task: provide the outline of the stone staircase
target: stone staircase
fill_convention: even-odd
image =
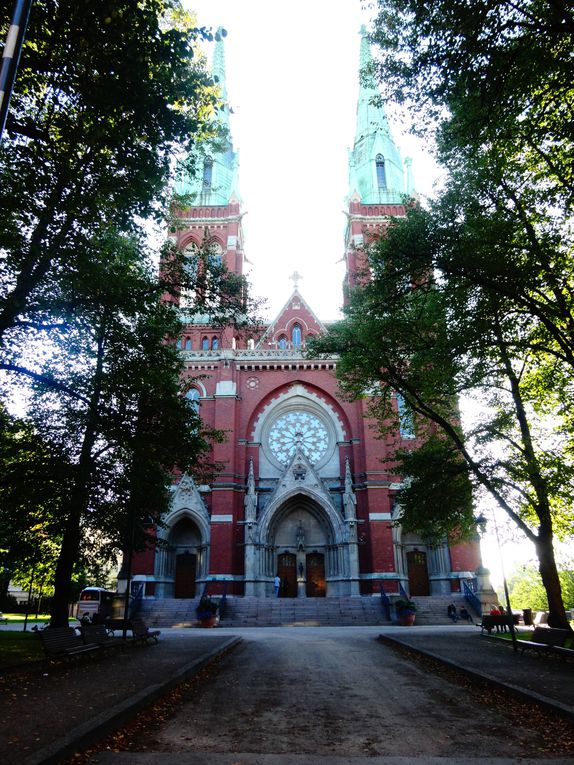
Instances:
[[[195,598],[191,599],[149,599],[143,600],[140,608],[139,615],[149,627],[193,627],[197,622],[196,609],[199,602],[199,595]]]
[[[475,620],[480,621],[479,617],[475,615],[471,607],[464,601],[464,597],[459,594],[450,594],[452,595],[428,596],[422,597],[418,596],[412,597],[417,606],[416,620],[416,624],[421,626],[430,625],[442,625],[453,624],[447,614],[447,608],[450,603],[454,603],[458,610],[464,604]]]
[[[380,599],[376,597],[350,597],[286,599],[281,598],[245,598],[228,599],[225,613],[221,621],[221,626],[238,627],[277,626],[321,626],[376,625],[386,623]]]
[[[390,625],[385,618],[380,598],[376,596],[351,597],[285,599],[281,598],[228,597],[225,611],[220,622],[220,627],[310,626]],[[196,613],[199,597],[188,600],[178,599],[144,600],[139,614],[150,627],[194,627],[197,621]],[[459,608],[465,601],[461,595],[414,597],[417,607],[416,625],[441,625],[452,624],[447,615],[447,606],[451,601]]]

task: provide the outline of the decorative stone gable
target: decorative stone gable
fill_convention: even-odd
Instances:
[[[333,503],[320,478],[315,471],[312,465],[298,446],[291,461],[280,478],[276,488],[269,501],[274,507],[284,499],[298,492],[302,492],[311,496],[322,504],[334,507]]]
[[[171,506],[170,516],[184,509],[190,510],[208,526],[210,522],[210,517],[206,506],[191,475],[184,474],[178,484],[174,487],[174,491]]]

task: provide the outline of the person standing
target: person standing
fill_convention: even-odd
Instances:
[[[280,592],[281,580],[279,576],[280,575],[276,575],[274,579],[274,587],[275,597],[279,597]]]

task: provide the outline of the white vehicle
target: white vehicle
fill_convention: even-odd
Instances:
[[[118,593],[98,587],[86,587],[80,594],[76,612],[76,616],[80,620],[87,615],[92,621],[97,613],[98,620],[103,621],[112,614],[113,601],[118,597]]]

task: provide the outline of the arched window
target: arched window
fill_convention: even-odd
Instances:
[[[385,165],[385,161],[382,155],[379,153],[376,157],[376,167],[377,185],[379,189],[387,189],[386,174]]]
[[[192,343],[190,338],[188,337],[185,342],[185,350],[191,350],[192,348]]]
[[[279,337],[278,344],[278,348],[282,349],[286,349],[287,347],[287,336],[283,335]]]
[[[410,408],[401,394],[397,393],[397,405],[399,421],[399,426],[400,434],[403,439],[412,439],[416,438],[414,419],[412,409]]]
[[[294,324],[292,329],[291,336],[292,345],[295,347],[299,347],[301,344],[302,335],[301,330],[301,326],[298,324]]]
[[[202,350],[209,350],[209,338],[205,336],[202,340]]]
[[[195,388],[191,388],[186,394],[186,398],[190,401],[196,413],[199,411],[200,399],[200,392]]]
[[[211,349],[213,350],[217,350],[218,348],[218,338],[214,336],[212,339],[211,345]]]
[[[181,349],[182,347],[182,342],[180,337],[176,342],[176,347],[177,349]]]
[[[213,166],[213,159],[207,156],[204,161],[203,172],[203,188],[207,189],[211,188],[212,184]]]

